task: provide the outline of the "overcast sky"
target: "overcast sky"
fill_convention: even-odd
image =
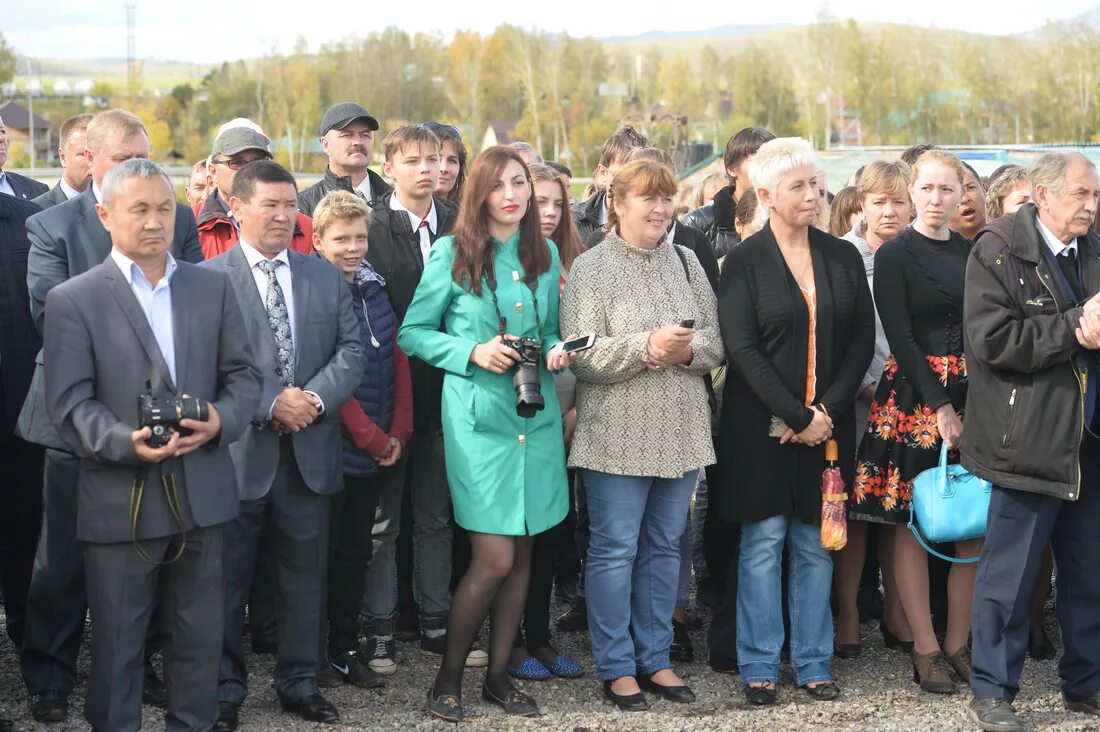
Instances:
[[[274,49],[289,51],[298,35],[305,35],[311,47],[352,34],[365,35],[393,24],[409,31],[438,32],[447,39],[456,28],[488,32],[505,20],[523,26],[599,37],[633,35],[657,29],[671,31],[704,29],[729,24],[811,23],[823,5],[819,0],[787,0],[778,3],[735,0],[697,0],[688,3],[670,2],[626,4],[604,0],[552,0],[505,3],[472,0],[416,0],[401,2],[276,0],[240,2],[229,0],[129,0],[137,5],[137,55],[142,58],[206,62],[257,56]],[[51,0],[42,3],[11,1],[0,12],[0,30],[19,54],[53,58],[126,57],[125,1]],[[827,5],[833,17],[915,24],[999,34],[1023,32],[1039,27],[1048,19],[1072,18],[1097,6],[1100,0],[1055,0],[993,3],[977,0],[924,0],[920,2],[885,2],[881,0],[833,0]],[[651,13],[633,8],[655,8]]]

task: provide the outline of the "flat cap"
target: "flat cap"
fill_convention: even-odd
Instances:
[[[329,131],[333,129],[341,130],[356,119],[364,119],[372,131],[379,130],[379,122],[362,106],[354,102],[341,102],[330,107],[323,116],[319,128],[319,136],[323,136]]]

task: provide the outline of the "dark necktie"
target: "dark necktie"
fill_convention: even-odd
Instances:
[[[277,267],[284,264],[281,260],[262,260],[256,265],[267,275],[267,287],[265,301],[268,313],[268,319],[277,349],[277,355],[281,372],[281,379],[285,386],[293,386],[295,374],[293,338],[291,333],[289,316],[284,294],[275,274]]]
[[[1057,258],[1059,266],[1067,281],[1070,285],[1073,292],[1073,298],[1077,301],[1083,300],[1083,293],[1081,283],[1078,276],[1077,265],[1077,253],[1075,248],[1070,248],[1064,250]]]

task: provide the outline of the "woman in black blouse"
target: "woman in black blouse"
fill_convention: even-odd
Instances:
[[[953,693],[957,687],[951,678],[949,664],[965,682],[971,674],[968,641],[976,564],[952,564],[948,584],[949,612],[943,651],[934,633],[929,606],[928,557],[907,526],[912,498],[911,481],[922,471],[937,466],[942,440],[952,449],[958,446],[963,430],[961,415],[965,403],[967,379],[962,337],[963,288],[966,265],[972,242],[950,229],[950,217],[959,204],[967,174],[963,164],[952,154],[934,149],[923,154],[914,165],[910,191],[917,217],[913,224],[880,248],[875,256],[874,297],[891,352],[872,405],[857,459],[856,481],[850,499],[849,514],[856,519],[894,525],[895,575],[901,602],[913,636],[912,659],[915,679],[927,693]],[[957,557],[972,557],[980,553],[982,539],[955,543]]]
[[[784,633],[781,595],[781,559],[785,544],[789,555],[789,603],[791,610],[791,664],[797,684],[818,700],[836,699],[840,692],[831,679],[832,623],[829,599],[833,560],[820,543],[821,484],[826,440],[833,435],[840,444],[842,469],[850,482],[855,444],[854,397],[873,355],[875,326],[873,306],[860,255],[851,244],[811,227],[815,216],[817,163],[809,142],[785,137],[764,144],[750,163],[749,173],[758,198],[769,214],[765,227],[727,254],[720,285],[719,316],[729,362],[719,434],[720,485],[711,488],[724,519],[742,523],[736,620],[738,661],[747,699],[754,704],[775,703]]]

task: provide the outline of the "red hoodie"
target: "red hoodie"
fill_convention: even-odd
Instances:
[[[235,246],[240,238],[237,229],[226,213],[217,197],[217,191],[213,191],[204,202],[194,205],[193,210],[196,218],[199,240],[204,259],[210,259],[224,253]],[[312,219],[298,211],[294,233],[290,249],[308,255],[314,252],[312,241]]]

